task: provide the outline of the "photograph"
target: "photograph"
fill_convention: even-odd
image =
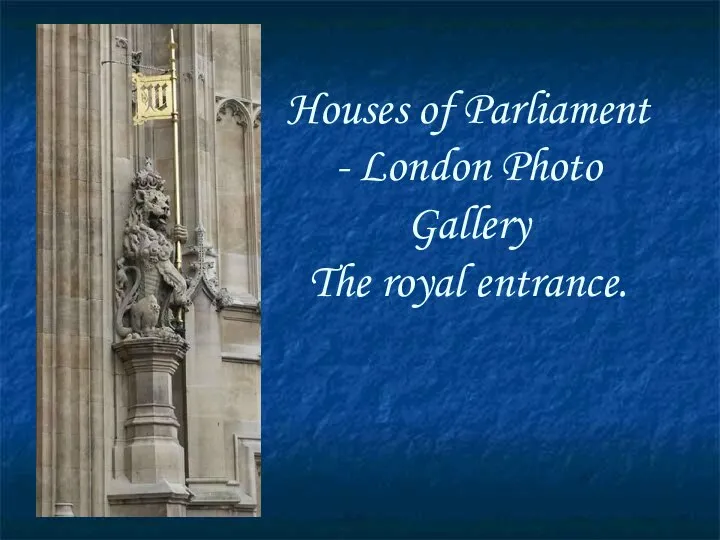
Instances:
[[[36,516],[41,517],[259,517],[261,512],[260,299],[261,27],[257,24],[42,24],[37,26],[37,412]]]

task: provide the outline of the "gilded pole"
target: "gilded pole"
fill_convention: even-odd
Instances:
[[[170,41],[169,45],[171,53],[170,61],[172,92],[172,110],[173,138],[173,151],[175,199],[175,207],[176,221],[179,226],[182,222],[181,209],[180,174],[179,147],[179,118],[177,98],[177,82],[176,53],[177,45],[174,39],[174,30],[170,29]],[[176,239],[176,247],[175,262],[178,270],[182,270],[182,247],[180,241]]]
[[[175,212],[177,225],[182,225],[181,202],[179,144],[179,117],[178,106],[177,83],[176,53],[177,47],[174,37],[174,29],[170,28],[170,41],[169,45],[170,51],[171,85],[172,91],[172,109],[171,118],[173,126],[173,154],[174,176],[175,198]],[[178,270],[182,273],[182,245],[179,239],[175,239],[175,264]],[[177,313],[177,320],[182,325],[184,317],[183,308],[179,307]]]

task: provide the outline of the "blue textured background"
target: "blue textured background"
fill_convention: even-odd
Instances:
[[[262,21],[263,141],[263,518],[252,523],[220,520],[205,526],[125,520],[111,529],[98,521],[42,522],[22,518],[34,515],[34,179],[34,112],[30,102],[34,63],[34,28],[19,25],[24,7],[3,29],[2,334],[5,341],[2,388],[2,524],[15,535],[110,537],[217,536],[693,537],[718,537],[718,98],[717,7],[713,4],[584,5],[455,5],[291,6],[224,5],[225,22]],[[441,102],[458,87],[470,94],[490,93],[503,100],[524,100],[541,88],[567,101],[651,101],[653,121],[644,126],[468,126],[457,117],[439,138],[415,122],[402,126],[288,126],[290,97],[326,90],[339,102]],[[315,268],[349,262],[379,279],[390,273],[444,275],[476,262],[475,274],[620,274],[627,297],[607,299],[479,298],[439,299],[413,311],[409,301],[374,293],[365,299],[319,298],[310,278]],[[511,152],[549,146],[557,157],[603,159],[606,173],[594,184],[487,183],[435,184],[360,183],[357,176],[375,150],[406,159],[441,157],[453,145],[463,146],[470,157],[499,159]],[[500,214],[534,217],[533,233],[521,250],[509,253],[501,242],[440,242],[424,253],[415,251],[410,224],[417,213],[432,206],[451,216],[472,204],[491,204]],[[200,22],[199,7],[181,3],[181,22]],[[77,23],[81,8],[72,4],[56,16]]]

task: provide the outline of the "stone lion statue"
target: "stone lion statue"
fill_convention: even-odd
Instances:
[[[116,322],[116,331],[121,338],[130,339],[145,337],[163,337],[178,340],[179,336],[174,327],[176,321],[172,309],[184,309],[189,303],[186,280],[173,264],[174,248],[173,241],[165,231],[170,215],[170,199],[164,192],[164,181],[154,169],[151,160],[147,159],[144,169],[137,173],[133,181],[130,208],[124,231],[123,256],[117,263],[116,284],[115,290],[117,307]],[[187,230],[178,224],[173,231],[174,240],[185,242],[187,238]]]

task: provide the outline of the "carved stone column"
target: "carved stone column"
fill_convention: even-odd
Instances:
[[[59,24],[37,26],[37,148],[37,191],[38,195],[37,234],[37,376],[38,421],[37,442],[37,515],[60,517],[102,515],[104,504],[104,423],[103,348],[107,333],[102,325],[105,302],[102,278],[105,264],[102,247],[108,224],[102,215],[102,203],[107,191],[102,181],[100,121],[101,51],[100,36],[102,25],[78,25]]]
[[[192,496],[185,486],[184,451],[178,440],[178,422],[172,402],[172,376],[185,356],[189,346],[182,340],[172,340],[156,337],[145,337],[122,341],[112,346],[122,361],[128,377],[128,419],[125,426],[128,445],[125,456],[126,475],[130,482],[126,490],[108,496],[113,515],[126,516],[155,516],[182,517],[186,515],[186,505]]]

